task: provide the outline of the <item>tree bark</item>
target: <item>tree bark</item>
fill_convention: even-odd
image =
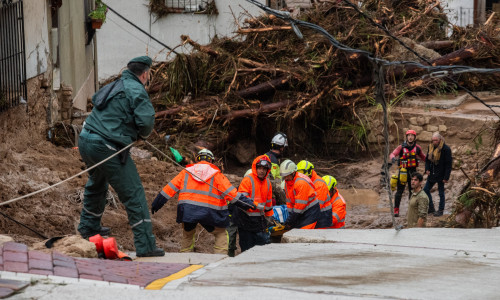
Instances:
[[[255,33],[264,32],[275,31],[286,30],[290,30],[293,28],[290,26],[270,26],[272,27],[256,28],[247,28],[245,29],[241,28],[236,31],[237,33],[242,34]]]
[[[233,111],[223,116],[223,118],[227,121],[234,119],[243,117],[247,117],[257,115],[263,113],[276,111],[284,107],[293,105],[297,102],[287,100],[279,102],[266,104],[262,105],[258,108],[253,108]]]
[[[442,41],[429,41],[420,43],[420,45],[426,48],[435,50],[438,49],[442,49],[452,47],[454,43],[453,41],[449,41],[446,40]]]
[[[465,59],[473,57],[477,53],[477,49],[473,47],[466,47],[440,57],[430,61],[432,66],[453,65]],[[403,76],[407,76],[415,74],[423,70],[421,68],[414,65],[410,65],[405,67],[397,67],[392,71],[388,71],[388,76],[394,77],[397,79]],[[362,87],[370,84],[372,80],[372,75],[361,77],[358,83],[358,86]],[[421,64],[425,64],[425,62]]]
[[[214,57],[218,57],[220,54],[216,51],[211,48],[210,47],[201,45],[192,40],[189,36],[185,35],[181,35],[181,39],[185,45],[185,43],[186,43],[190,44],[193,48],[201,52],[207,53],[208,54]]]
[[[189,105],[185,105],[177,106],[173,108],[166,110],[158,112],[155,114],[155,118],[158,118],[170,115],[176,114],[187,109],[188,107],[192,109],[193,108],[199,109],[207,106],[213,102],[214,101],[208,100],[204,101],[203,101]]]
[[[237,95],[243,98],[258,97],[271,94],[275,92],[275,90],[285,87],[288,83],[289,80],[288,77],[279,77],[281,78],[274,79],[267,82],[262,83],[255,86],[244,89],[236,92]]]

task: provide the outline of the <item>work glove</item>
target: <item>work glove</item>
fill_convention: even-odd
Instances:
[[[166,198],[160,193],[161,194],[158,194],[154,201],[153,201],[151,209],[151,213],[153,214],[163,207],[166,203],[168,199]]]
[[[393,165],[394,164],[395,164],[397,160],[396,157],[393,157],[391,160]]]
[[[245,196],[242,195],[236,200],[235,205],[236,205],[242,209],[246,210],[247,209],[256,209],[256,207],[253,200]]]
[[[265,227],[269,227],[277,225],[275,224],[273,216],[271,216],[269,217],[264,218],[266,219],[267,226]]]

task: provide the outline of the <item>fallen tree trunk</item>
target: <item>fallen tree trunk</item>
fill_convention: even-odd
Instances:
[[[200,102],[199,102],[192,105],[187,105],[179,106],[166,110],[158,112],[155,114],[155,118],[158,118],[170,115],[176,114],[187,109],[189,107],[194,107],[198,109],[205,107],[212,103],[214,101],[208,100]]]
[[[282,77],[275,79],[262,83],[252,87],[235,92],[238,96],[243,98],[258,97],[274,93],[276,89],[282,88],[288,85],[289,77]]]
[[[452,47],[454,43],[454,41],[448,41],[444,40],[446,41],[429,41],[420,43],[420,45],[421,45],[426,48],[435,50],[438,49],[442,49]]]
[[[269,112],[273,112],[285,107],[289,106],[293,106],[297,102],[289,100],[284,101],[262,105],[258,108],[252,108],[240,110],[232,111],[221,118],[226,119],[226,122],[237,118],[248,117],[257,115],[263,113]]]
[[[473,57],[477,52],[477,48],[473,47],[466,47],[440,57],[430,61],[432,66],[453,65],[465,59]],[[414,65],[410,65],[405,67],[397,67],[392,71],[388,71],[387,76],[393,77],[397,79],[403,76],[407,77],[422,71],[424,69]],[[361,87],[369,85],[372,81],[372,75],[368,75],[370,76],[365,76],[359,80],[358,85]],[[421,64],[425,64],[425,62]]]

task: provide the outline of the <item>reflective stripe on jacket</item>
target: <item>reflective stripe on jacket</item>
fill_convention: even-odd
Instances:
[[[325,228],[331,226],[332,222],[332,201],[329,194],[329,190],[327,185],[325,181],[312,169],[311,179],[313,182],[315,190],[320,207],[320,217],[316,226],[316,228]]]
[[[267,223],[264,217],[269,217],[273,215],[272,200],[272,186],[269,178],[270,172],[269,170],[264,180],[260,180],[257,176],[256,163],[264,158],[268,160],[267,156],[263,155],[258,157],[253,161],[252,168],[252,173],[244,177],[238,189],[240,194],[252,199],[257,207],[257,209],[248,209],[246,210],[238,209],[236,224],[240,227],[248,231],[256,232],[257,231],[264,231],[267,227]]]
[[[346,203],[344,199],[338,191],[337,189],[336,191],[332,198],[333,199],[332,208],[332,214],[333,220],[332,224],[329,228],[345,228],[346,205]]]
[[[202,161],[192,165],[189,165],[183,170],[164,187],[161,193],[168,200],[179,192],[177,214],[177,222],[200,223],[206,225],[211,225],[217,227],[227,227],[229,224],[229,216],[227,203],[235,203],[237,196],[237,190],[231,185],[229,181],[220,171],[216,166],[205,161]],[[190,172],[197,176],[194,176],[188,172]]]
[[[296,171],[294,178],[290,181],[286,181],[285,190],[288,210],[290,214],[287,223],[293,228],[300,228],[318,221],[320,214],[319,202],[316,198],[316,193],[314,189],[313,183],[309,177]]]

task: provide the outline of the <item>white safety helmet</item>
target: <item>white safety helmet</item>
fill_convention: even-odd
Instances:
[[[279,132],[272,138],[271,143],[271,149],[278,149],[284,147],[288,147],[288,143],[286,134]]]
[[[288,160],[283,161],[280,166],[280,175],[282,178],[291,174],[292,174],[297,171],[297,166],[293,161],[286,159]]]
[[[204,160],[209,162],[213,162],[215,159],[214,155],[213,154],[210,150],[206,149],[203,149],[199,151],[196,158],[197,161],[201,161]]]

